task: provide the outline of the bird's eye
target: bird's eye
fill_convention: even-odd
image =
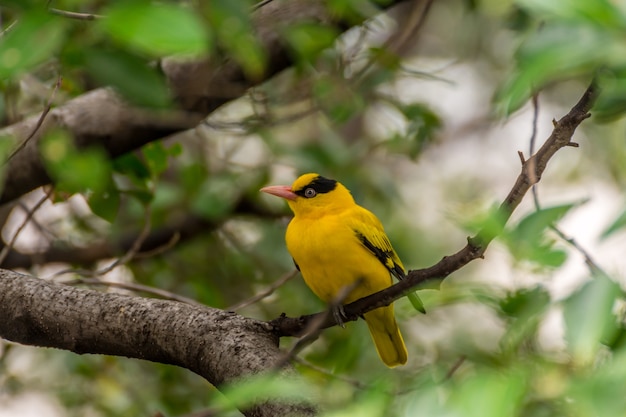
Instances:
[[[311,198],[315,197],[316,193],[316,191],[312,188],[307,188],[304,193],[304,196],[307,198]]]

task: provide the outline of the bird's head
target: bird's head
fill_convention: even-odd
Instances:
[[[355,204],[354,200],[349,191],[340,183],[335,180],[326,178],[316,173],[309,173],[301,176],[290,186],[281,185],[264,187],[260,191],[280,197],[285,198],[295,216],[302,217],[320,217],[326,214],[340,212],[350,207]]]

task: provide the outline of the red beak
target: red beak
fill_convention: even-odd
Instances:
[[[298,196],[292,191],[290,186],[280,185],[274,186],[268,186],[261,189],[260,191],[283,198],[290,200],[295,200]]]

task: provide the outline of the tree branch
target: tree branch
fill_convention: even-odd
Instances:
[[[184,367],[202,376],[217,387],[235,382],[240,379],[272,370],[284,355],[278,348],[278,341],[268,324],[217,309],[192,306],[182,303],[86,290],[48,282],[6,270],[0,270],[0,337],[23,344],[64,349],[80,354],[90,353],[123,356]],[[314,416],[316,412],[313,404],[262,400],[242,413],[249,417],[302,416]],[[280,371],[279,376],[283,378],[296,378],[295,372],[289,367]]]
[[[8,251],[4,260],[0,263],[0,267],[8,269],[22,268],[27,269],[35,265],[41,265],[51,263],[66,263],[76,265],[89,266],[100,260],[114,258],[128,252],[137,238],[139,231],[134,231],[122,235],[116,238],[110,238],[84,247],[66,246],[53,246],[44,251],[33,253],[22,253],[12,248]],[[221,221],[210,221],[204,218],[188,214],[184,218],[174,221],[170,224],[151,231],[141,244],[137,257],[141,257],[146,253],[170,246],[172,242],[178,243],[190,240],[202,234],[210,233],[221,225]],[[254,215],[258,217],[274,217],[277,216],[243,197],[233,209],[232,215]]]
[[[227,102],[242,95],[249,88],[264,81],[293,63],[280,35],[281,27],[299,22],[321,22],[344,30],[356,23],[336,21],[329,13],[324,2],[319,0],[268,1],[252,13],[252,21],[257,38],[268,54],[268,65],[264,76],[254,80],[247,80],[242,68],[232,60],[181,61],[174,59],[164,59],[160,64],[171,90],[173,97],[179,107],[179,111],[164,113],[132,108],[110,89],[97,89],[76,98],[57,108],[51,110],[40,128],[36,128],[40,116],[34,116],[0,130],[0,137],[14,137],[18,144],[22,144],[31,132],[36,131],[36,135],[4,166],[6,175],[0,196],[0,205],[11,201],[36,188],[51,182],[39,155],[39,141],[44,134],[54,128],[61,128],[72,134],[78,147],[93,146],[102,146],[113,158],[141,147],[145,144],[194,127],[216,109]],[[393,1],[385,7],[393,5]]]
[[[470,237],[466,246],[454,254],[445,257],[436,264],[428,268],[410,271],[404,280],[384,290],[353,302],[343,307],[346,314],[344,321],[355,321],[363,314],[374,309],[391,304],[394,301],[408,294],[427,281],[440,281],[477,258],[482,258],[489,244],[503,229],[510,216],[532,186],[539,181],[549,161],[560,149],[570,146],[578,146],[571,139],[577,127],[590,116],[589,112],[595,102],[598,92],[596,85],[592,82],[576,105],[562,118],[557,123],[555,120],[552,133],[540,149],[528,159],[522,162],[522,170],[511,190],[499,207],[497,219],[500,221],[499,230],[494,232],[493,228],[480,230],[474,237]],[[317,320],[326,313],[320,313],[293,318],[282,316],[269,322],[278,336],[299,336],[306,330],[311,322]],[[319,327],[324,328],[331,327],[337,324],[332,315],[326,315]]]

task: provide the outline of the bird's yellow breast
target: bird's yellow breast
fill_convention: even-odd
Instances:
[[[307,285],[321,299],[327,302],[334,301],[344,288],[353,288],[342,302],[347,303],[381,290],[391,285],[392,281],[389,271],[361,242],[356,233],[350,226],[349,217],[354,214],[347,210],[342,212],[303,218],[297,216],[293,218],[288,227],[286,235],[287,248],[297,264]]]

